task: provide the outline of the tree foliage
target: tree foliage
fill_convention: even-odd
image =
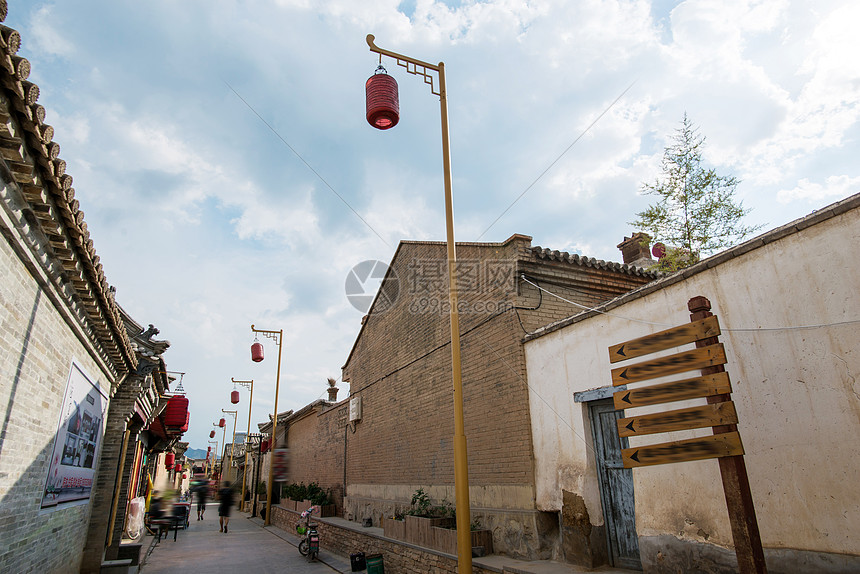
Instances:
[[[714,169],[702,167],[702,151],[705,141],[685,113],[680,127],[676,131],[673,144],[665,148],[662,163],[662,174],[652,183],[644,183],[641,188],[642,193],[658,196],[659,200],[638,214],[632,225],[649,233],[654,241],[663,243],[668,247],[658,266],[660,270],[672,272],[698,262],[700,258],[736,244],[761,227],[743,225],[741,219],[750,211],[734,198],[738,181],[734,176],[719,176]]]

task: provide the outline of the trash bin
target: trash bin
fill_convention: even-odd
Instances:
[[[375,554],[366,556],[367,574],[384,574],[384,570],[383,557],[381,554]]]
[[[362,552],[358,552],[350,555],[351,571],[353,572],[357,572],[365,570],[367,566],[366,563],[365,554]]]

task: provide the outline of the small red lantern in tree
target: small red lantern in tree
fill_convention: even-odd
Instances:
[[[373,75],[366,82],[366,119],[372,127],[382,130],[389,129],[397,125],[399,118],[399,99],[397,82],[394,78],[388,75],[384,67],[380,64]]]
[[[257,362],[261,362],[264,358],[263,345],[260,343],[255,341],[251,347],[251,355],[252,361]]]
[[[218,426],[222,428],[225,427],[226,423],[226,422],[225,418],[221,418],[219,421]]]
[[[213,430],[211,431],[210,432],[210,438],[214,438],[215,436],[215,431]],[[211,451],[211,446],[210,449]]]
[[[240,400],[240,395],[238,390],[233,390],[231,393],[231,403],[234,404],[238,404]]]

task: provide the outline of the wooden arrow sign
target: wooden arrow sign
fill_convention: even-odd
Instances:
[[[723,345],[719,343],[713,345],[635,364],[625,367],[621,367],[611,370],[612,382],[614,386],[618,386],[659,377],[727,363]]]
[[[620,437],[626,437],[676,431],[731,424],[736,424],[738,420],[736,411],[732,401],[724,402],[627,418],[618,419],[617,423]]]
[[[706,338],[720,335],[720,328],[716,315],[704,319],[669,329],[609,347],[610,363],[614,363],[673,348],[694,342]]]
[[[744,451],[738,431],[710,436],[626,449],[622,449],[622,459],[625,468],[633,468],[661,464],[682,462],[739,455],[743,455]]]
[[[615,409],[622,409],[705,397],[722,394],[730,394],[732,390],[728,373],[722,372],[715,374],[633,389],[615,393],[613,397]]]

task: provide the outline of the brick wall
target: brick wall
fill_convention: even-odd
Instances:
[[[651,279],[596,260],[569,260],[541,255],[530,247],[530,239],[521,235],[504,244],[465,244],[458,246],[462,376],[472,512],[494,531],[496,551],[531,558],[549,558],[554,552],[543,538],[555,535],[558,520],[536,510],[534,502],[534,464],[529,399],[522,339],[526,332],[579,312],[579,307],[548,295],[519,280],[522,272],[549,290],[579,304],[592,306],[625,292]],[[293,457],[314,448],[330,450],[328,467],[342,472],[343,438],[346,442],[346,516],[358,520],[370,517],[376,525],[380,517],[408,507],[412,492],[422,486],[436,502],[454,501],[453,426],[450,331],[448,315],[447,256],[444,243],[403,242],[391,263],[396,282],[389,280],[382,289],[390,295],[399,290],[395,303],[382,312],[375,310],[368,316],[344,369],[344,380],[351,382],[351,394],[363,398],[363,418],[339,437],[330,430],[343,428],[331,422],[344,416],[331,411],[319,415],[314,423],[290,429]],[[341,448],[323,447],[322,433]],[[308,457],[318,469],[321,458]]]
[[[55,572],[77,570],[80,564],[90,511],[90,503],[71,503],[52,509],[41,510],[40,506],[70,366],[73,358],[107,391],[111,388],[112,381],[73,332],[4,237],[0,242],[0,404],[4,405],[0,443],[0,572]]]

